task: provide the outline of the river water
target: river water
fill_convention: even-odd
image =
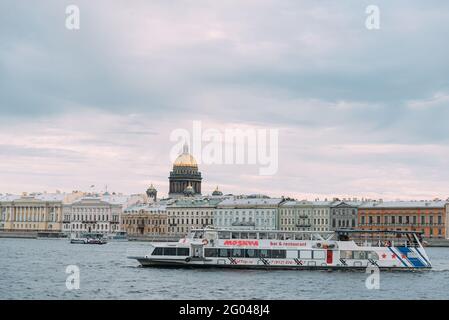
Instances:
[[[368,290],[365,285],[367,274],[360,272],[336,271],[288,271],[197,269],[173,269],[141,268],[135,260],[127,259],[127,255],[138,251],[143,252],[149,245],[144,242],[111,242],[105,245],[75,245],[63,240],[0,239],[0,299],[327,299],[449,299],[449,248],[426,248],[434,267],[432,271],[418,272],[380,272],[380,288],[376,290]],[[73,264],[79,268],[80,286],[78,290],[68,290],[66,286],[66,267]]]

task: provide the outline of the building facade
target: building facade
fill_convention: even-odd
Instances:
[[[0,197],[0,230],[7,231],[22,231],[45,232],[60,232],[62,228],[62,208],[65,195],[60,193],[50,194],[42,193],[44,194],[34,194],[18,196],[16,195],[8,195]]]
[[[335,201],[321,201],[317,200],[312,202],[312,214],[310,218],[311,226],[311,231],[319,231],[317,232],[326,231],[330,231],[330,215],[331,207]]]
[[[311,221],[313,210],[313,206],[311,202],[306,200],[301,201],[287,201],[283,203],[279,207],[279,214],[278,218],[279,220],[278,224],[280,230],[287,231],[310,231],[312,226]]]
[[[168,226],[168,234],[181,236],[187,234],[191,229],[202,228],[214,225],[214,220],[213,216],[214,210],[221,199],[216,197],[186,197],[182,198],[179,198],[167,206]]]
[[[358,208],[358,223],[360,229],[373,230],[390,230],[413,231],[422,231],[424,237],[431,238],[449,238],[448,229],[448,209],[447,202],[443,201],[405,201],[387,202],[377,201],[363,204]]]
[[[106,193],[102,195],[97,194],[89,195],[70,203],[63,205],[63,226],[62,231],[67,234],[85,232],[93,232],[107,234],[121,231],[120,225],[122,209],[133,203],[143,201],[143,195],[138,195],[126,196]]]
[[[199,172],[197,163],[194,157],[189,153],[188,146],[184,144],[183,152],[175,161],[173,165],[173,169],[170,173],[169,180],[169,198],[177,198],[185,196],[187,194],[195,196],[201,196],[201,180],[202,182],[201,172]]]
[[[356,201],[349,201],[345,200],[343,201],[336,201],[332,203],[330,210],[330,230],[345,229],[353,229],[357,228],[358,224],[358,214],[357,216],[358,207],[364,202]]]
[[[219,228],[249,229],[264,230],[276,230],[278,227],[278,212],[279,206],[284,200],[280,198],[260,198],[238,197],[231,197],[220,202],[217,206],[214,212],[214,227]]]
[[[63,225],[63,232],[68,234],[72,233],[85,232],[112,233],[120,230],[120,216],[122,208],[122,205],[118,204],[113,204],[96,197],[86,197],[69,204],[64,205],[63,212],[64,216]]]
[[[448,239],[449,239],[449,199],[447,199],[446,204],[445,212],[446,218],[445,225],[446,233],[445,238]]]
[[[159,203],[145,204],[135,205],[125,209],[122,216],[121,223],[121,227],[122,231],[126,231],[130,236],[162,236],[168,234],[168,221],[167,216],[166,203],[161,202]]]

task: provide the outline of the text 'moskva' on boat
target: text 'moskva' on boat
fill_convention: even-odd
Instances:
[[[193,230],[184,238],[175,243],[151,243],[147,254],[140,256],[130,256],[131,259],[137,259],[140,264],[145,267],[153,266],[166,267],[198,267],[245,268],[278,269],[321,269],[325,270],[346,269],[365,269],[371,265],[386,270],[425,270],[431,268],[430,260],[422,245],[420,232],[404,231],[338,230],[334,232],[322,232],[300,231],[296,232],[251,230],[236,230],[214,229],[205,228]]]

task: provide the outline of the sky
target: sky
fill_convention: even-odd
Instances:
[[[299,199],[362,197],[376,199],[445,199],[449,197],[449,55],[449,1],[376,0],[325,1],[273,0],[183,0],[122,1],[116,0],[76,1],[21,1],[3,0],[0,4],[0,193],[87,190],[94,184],[97,191],[141,193],[153,182],[162,197],[168,193],[168,177],[173,160],[170,154],[175,144],[169,137],[177,129],[192,130],[193,121],[199,121],[203,128],[223,131],[230,128],[278,130],[278,169],[274,175],[260,175],[258,164],[198,164],[203,176],[203,194],[211,193],[217,185],[225,193],[241,194],[262,193],[272,196],[288,196]],[[66,6],[76,4],[80,11],[80,30],[66,29]],[[367,5],[374,5],[380,9],[380,29],[370,30],[365,27]]]

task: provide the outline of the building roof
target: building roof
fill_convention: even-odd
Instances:
[[[336,201],[324,201],[316,200],[311,202],[313,206],[330,206]]]
[[[30,193],[32,194],[22,195],[11,195],[9,194],[0,196],[0,202],[22,201],[39,201],[62,202],[67,194],[61,193]]]
[[[143,204],[137,204],[129,207],[124,210],[124,213],[130,214],[134,213],[147,212],[153,212],[158,211],[162,212],[166,211],[167,205],[168,204],[164,203],[156,202],[157,203]]]
[[[393,209],[414,208],[444,208],[448,202],[446,201],[390,201],[386,202],[380,201],[376,201],[374,202],[368,202],[363,204],[358,208],[388,208]]]
[[[290,207],[307,206],[312,206],[313,204],[313,202],[305,200],[298,201],[294,200],[290,200],[292,201],[286,201],[284,202],[279,206],[284,207]]]
[[[338,200],[340,201],[335,201],[332,203],[332,207],[337,207],[341,205],[346,205],[344,204],[354,207],[359,207],[366,202],[362,201],[350,201]]]
[[[197,197],[187,197],[179,198],[174,201],[170,204],[167,206],[172,207],[215,207],[222,199],[220,198],[203,196],[199,196]]]
[[[229,198],[222,201],[217,205],[220,207],[239,207],[260,206],[277,206],[284,200],[281,198]]]

